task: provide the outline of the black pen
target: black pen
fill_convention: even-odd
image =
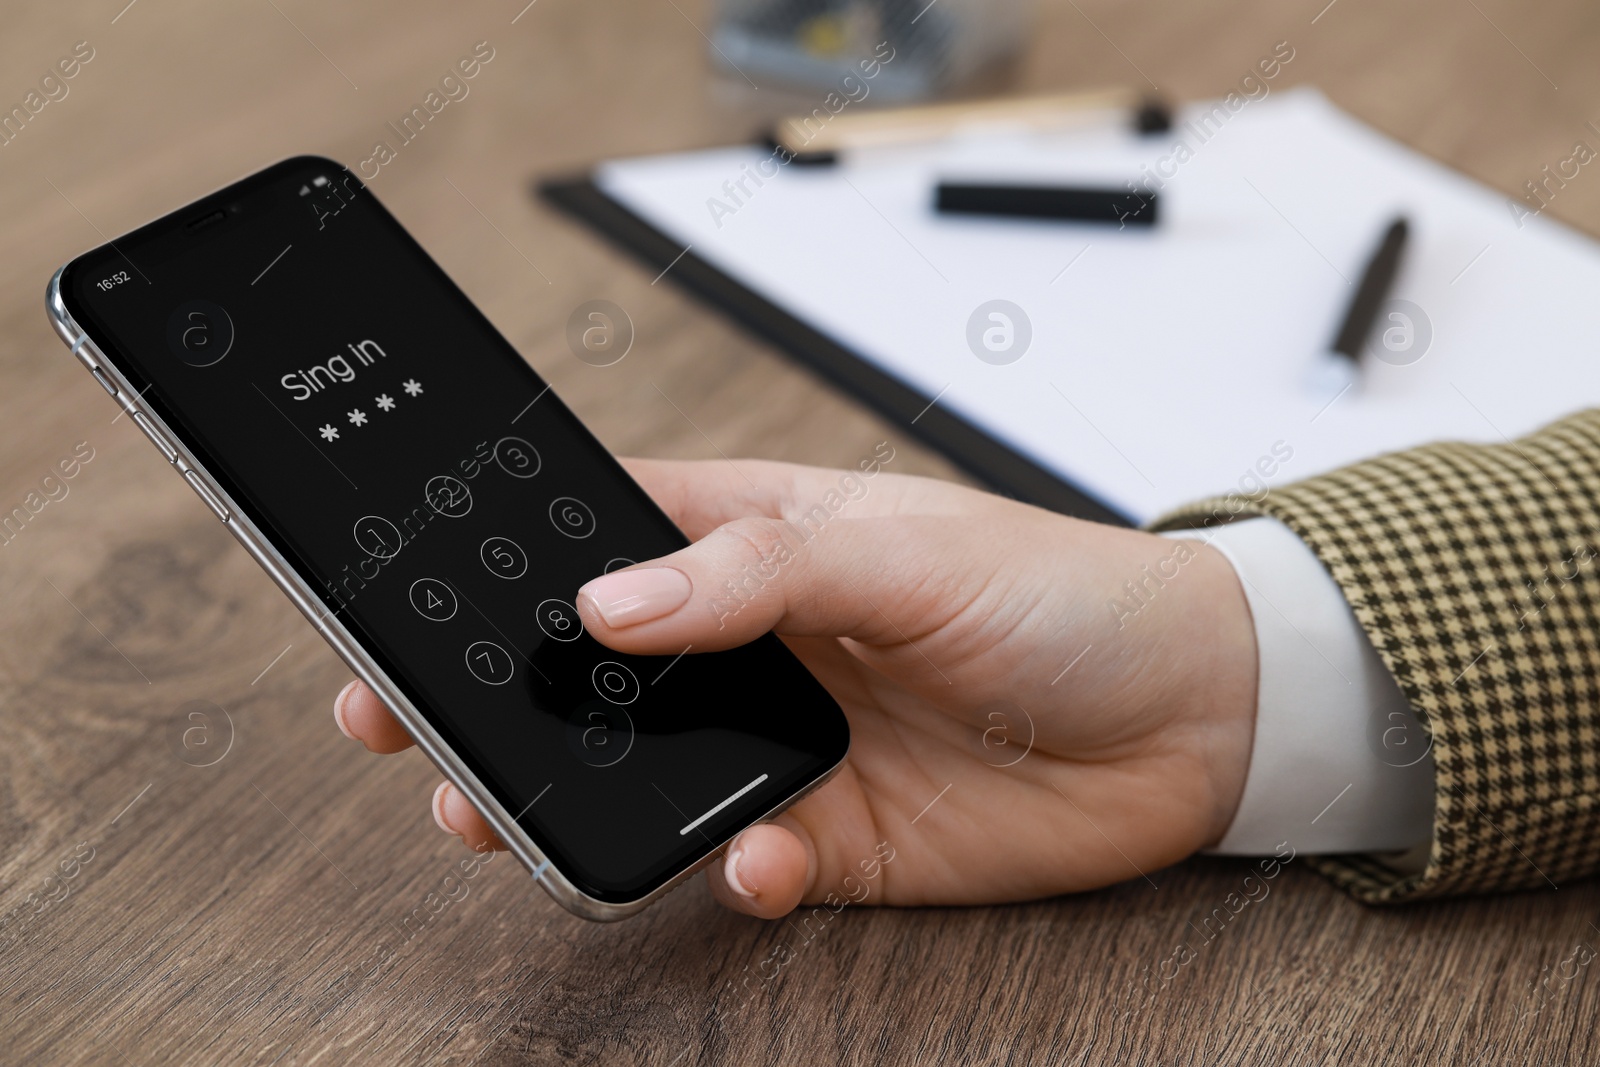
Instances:
[[[1353,383],[1362,358],[1361,354],[1380,311],[1391,289],[1408,235],[1408,220],[1401,215],[1391,223],[1367,264],[1330,351],[1333,358],[1324,361],[1317,384],[1341,391]]]

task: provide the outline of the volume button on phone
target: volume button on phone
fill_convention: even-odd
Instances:
[[[167,459],[169,463],[175,463],[177,456],[176,448],[148,420],[142,413],[135,412],[132,416],[133,420]]]
[[[111,382],[101,369],[96,368],[91,371],[93,376],[109,394],[115,397],[118,391],[114,383]]]
[[[197,471],[189,470],[184,472],[184,476],[194,491],[210,507],[220,520],[226,523],[229,519],[229,511],[219,495],[205,480]]]

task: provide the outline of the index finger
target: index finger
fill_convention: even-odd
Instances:
[[[341,731],[350,738],[360,741],[372,752],[383,754],[400,752],[413,745],[414,741],[376,694],[360,679],[351,682],[335,697],[334,716]]]

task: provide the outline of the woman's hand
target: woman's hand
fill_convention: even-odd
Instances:
[[[590,635],[618,652],[672,655],[692,644],[695,654],[739,645],[775,629],[843,706],[853,734],[850,755],[837,777],[769,823],[746,829],[707,872],[712,894],[733,909],[772,918],[833,892],[887,841],[895,859],[881,867],[872,901],[904,905],[991,903],[1041,897],[1137,878],[1220,840],[1238,805],[1248,767],[1256,704],[1257,653],[1249,608],[1230,563],[1209,546],[1071,519],[948,483],[885,473],[844,472],[764,462],[626,461],[629,471],[695,542],[681,552],[591,580],[575,600]],[[335,714],[342,730],[376,752],[398,752],[412,741],[367,686],[354,682],[339,695]],[[474,847],[501,845],[465,796],[446,783],[433,796],[435,820]],[[726,586],[746,569],[775,576],[735,600]],[[814,536],[797,524],[814,507],[843,499]]]

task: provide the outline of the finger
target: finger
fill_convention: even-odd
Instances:
[[[382,754],[399,752],[413,745],[414,741],[373,691],[361,680],[353,680],[339,693],[334,703],[334,716],[339,729],[348,737],[362,742],[369,751]]]
[[[795,909],[814,878],[816,864],[814,849],[805,830],[793,819],[780,816],[777,822],[753,826],[738,835],[728,848],[723,859],[707,869],[707,881],[713,896],[721,903],[733,910],[765,918],[779,918]]]
[[[620,460],[630,474],[689,537],[697,540],[728,521],[753,515],[801,521],[808,514],[814,522],[835,516],[870,517],[897,514],[944,514],[981,507],[989,499],[983,494],[947,482],[886,473],[881,467],[893,457],[892,447],[867,457],[853,470],[838,470],[759,460],[717,461],[674,461],[627,458]]]
[[[714,898],[732,909],[765,918],[781,917],[800,907],[823,905],[835,913],[843,900],[861,903],[871,898],[888,899],[886,865],[894,859],[894,848],[878,833],[866,795],[851,765],[847,763],[838,776],[770,822],[748,829],[735,838],[723,859],[710,865],[707,878]]]
[[[434,818],[439,827],[447,832],[461,837],[467,846],[477,852],[507,850],[505,846],[482,816],[462,792],[447,781],[441,782],[433,795],[431,806]]]
[[[981,595],[997,564],[991,557],[975,556],[971,546],[994,538],[987,523],[930,517],[841,520],[822,530],[768,518],[744,518],[724,525],[687,548],[652,562],[592,579],[579,590],[576,605],[591,635],[613,649],[638,654],[676,653],[691,645],[699,652],[735,647],[774,629],[786,635],[850,637],[868,645],[914,644],[919,636],[936,631]]]

